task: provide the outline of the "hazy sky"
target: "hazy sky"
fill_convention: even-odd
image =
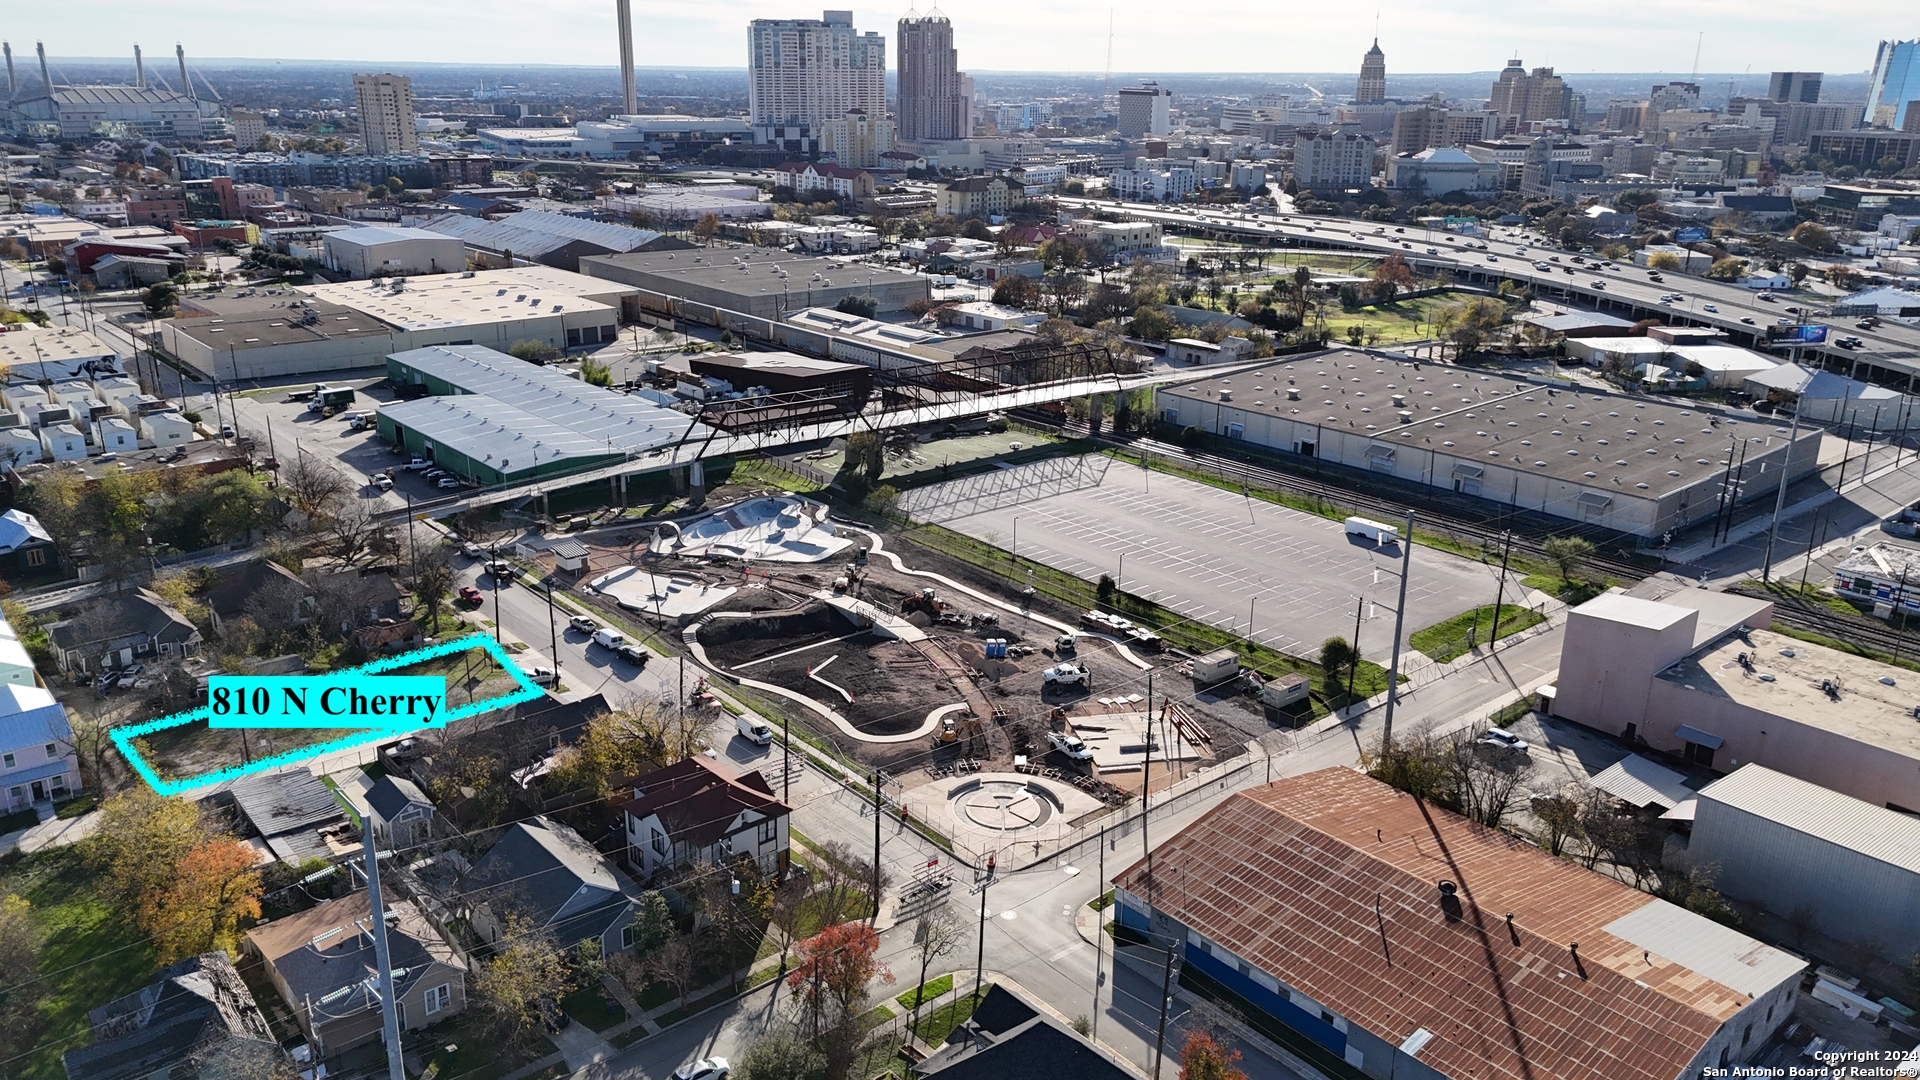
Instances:
[[[1706,30],[1699,70],[1714,72],[1784,69],[1854,72],[1870,68],[1878,37],[1920,37],[1920,18],[1911,0],[1856,0],[1764,5],[1745,0],[1660,0],[1650,3],[1610,3],[1380,0],[1380,36],[1390,72],[1492,71],[1516,53],[1531,66],[1550,63],[1565,73],[1692,71],[1697,35]],[[614,0],[325,0],[309,5],[236,0],[195,0],[181,4],[136,4],[129,0],[14,0],[0,29],[30,66],[34,40],[44,38],[51,56],[130,55],[133,42],[166,61],[178,39],[192,56],[443,62],[615,64]],[[1374,9],[1365,3],[1293,4],[1231,0],[1187,4],[1153,0],[1053,0],[1024,4],[955,0],[941,8],[954,22],[962,66],[978,70],[1100,71],[1106,66],[1108,14],[1112,10],[1114,71],[1322,72],[1355,70],[1373,35]],[[633,0],[637,61],[642,66],[745,66],[745,22],[754,17],[819,17],[818,8],[769,0]],[[855,26],[888,34],[906,8],[855,7]]]

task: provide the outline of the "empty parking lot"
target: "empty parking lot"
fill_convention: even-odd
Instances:
[[[1398,547],[1378,549],[1348,537],[1341,523],[1167,475],[1151,474],[1098,455],[1040,461],[910,491],[901,504],[918,519],[939,523],[1091,580],[1112,574],[1126,591],[1157,601],[1187,617],[1245,634],[1251,610],[1254,641],[1297,655],[1314,657],[1327,636],[1352,636],[1357,601],[1365,600],[1359,644],[1369,658],[1384,662],[1390,651],[1401,552]],[[1415,547],[1408,593],[1407,634],[1494,599],[1497,573],[1490,567],[1426,547]],[[1517,584],[1508,582],[1509,602],[1513,602]]]

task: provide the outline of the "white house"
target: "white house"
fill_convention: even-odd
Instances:
[[[1046,316],[1040,312],[1029,312],[988,302],[977,301],[953,305],[951,309],[953,325],[969,329],[991,331],[1009,328],[1024,329],[1034,329],[1045,321]]]
[[[1783,273],[1751,275],[1741,278],[1739,282],[1741,287],[1758,291],[1762,290],[1789,289],[1792,284],[1791,278]]]
[[[1194,338],[1177,338],[1169,340],[1165,357],[1170,363],[1203,364],[1227,362],[1239,359],[1251,350],[1252,342],[1245,338],[1227,337],[1217,344]]]
[[[735,776],[722,765],[698,755],[650,773],[635,783],[635,797],[621,807],[626,825],[627,864],[638,874],[650,880],[701,864],[723,864],[738,858],[751,858],[765,875],[780,877],[785,875],[789,856],[788,807],[778,799],[758,771]]]
[[[83,460],[87,455],[86,440],[77,427],[70,422],[44,426],[40,432],[40,440],[45,456],[56,462]]]
[[[194,439],[194,425],[178,412],[160,412],[146,415],[139,419],[141,435],[156,447],[181,445]]]
[[[81,790],[81,780],[74,738],[64,707],[57,703],[50,692],[36,685],[0,684],[0,788],[4,788],[7,810],[16,811],[38,803],[67,798]]]
[[[111,453],[129,452],[138,449],[138,434],[136,429],[125,420],[117,416],[106,416],[95,423],[96,442],[102,452]]]
[[[16,468],[41,461],[46,451],[36,433],[28,429],[16,427],[0,430],[0,457],[10,466]]]

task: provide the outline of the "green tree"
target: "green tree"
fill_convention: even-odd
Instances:
[[[1156,341],[1166,341],[1178,331],[1178,324],[1168,315],[1156,307],[1142,307],[1135,310],[1128,331],[1133,337]]]
[[[644,955],[665,944],[674,935],[675,929],[671,908],[658,890],[649,890],[642,895],[632,923],[633,950],[637,954]]]
[[[901,492],[891,484],[882,484],[870,490],[862,502],[868,511],[884,516],[891,515],[897,508]]]
[[[858,470],[869,483],[878,481],[885,470],[884,444],[882,436],[878,432],[858,431],[846,437],[845,468]]]
[[[992,296],[994,303],[1014,308],[1027,309],[1037,307],[1042,301],[1042,293],[1038,282],[1034,279],[1021,274],[1010,274],[1000,278],[996,283]]]
[[[1324,641],[1319,654],[1319,662],[1325,676],[1329,693],[1338,685],[1345,685],[1350,679],[1360,661],[1360,655],[1357,649],[1342,636],[1333,636]]]
[[[525,339],[511,344],[508,353],[515,358],[539,364],[543,364],[562,355],[562,350],[557,346],[549,342],[532,339]]]
[[[754,1039],[732,1064],[731,1075],[739,1080],[825,1080],[828,1066],[822,1055],[806,1040],[791,1030],[775,1030]]]
[[[1715,280],[1728,281],[1736,281],[1745,276],[1748,270],[1748,260],[1735,257],[1725,257],[1714,261],[1705,276]]]
[[[203,482],[198,489],[200,516],[207,540],[237,542],[247,540],[254,529],[265,523],[265,511],[268,494],[262,482],[254,475],[235,469],[218,474]]]
[[[960,235],[965,238],[974,240],[989,241],[993,239],[993,232],[984,221],[974,218],[966,221],[961,227]]]
[[[1580,536],[1549,537],[1542,545],[1542,550],[1555,564],[1563,580],[1569,582],[1573,581],[1585,558],[1593,553],[1595,545]]]
[[[1684,263],[1680,256],[1674,252],[1655,252],[1648,260],[1649,269],[1660,271],[1677,271],[1683,269]]]
[[[482,963],[473,979],[470,1003],[487,1019],[489,1032],[505,1036],[509,1044],[537,1037],[541,1027],[538,1003],[540,999],[564,997],[571,980],[566,959],[559,947],[546,935],[535,933],[525,919],[517,916],[509,918],[502,944],[491,960]]]
[[[83,856],[96,874],[104,893],[114,900],[117,909],[130,910],[142,894],[163,886],[183,857],[205,839],[209,832],[197,804],[184,800],[161,797],[142,784],[102,800],[99,811],[100,828],[84,843]]]
[[[142,293],[141,304],[150,317],[157,319],[170,315],[177,307],[179,296],[179,290],[169,282],[157,282]]]
[[[878,312],[878,301],[872,296],[847,296],[835,304],[834,310],[868,319],[874,318]]]
[[[591,386],[606,388],[612,385],[612,373],[610,368],[605,364],[592,357],[587,357],[582,360],[581,369],[581,375],[582,381]]]
[[[1803,247],[1816,252],[1831,253],[1839,250],[1839,246],[1828,229],[1816,222],[1808,221],[1797,224],[1790,234],[1792,240]]]

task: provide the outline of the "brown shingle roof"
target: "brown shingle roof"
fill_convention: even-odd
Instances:
[[[1604,931],[1614,920],[1658,901],[1611,879],[1548,856],[1522,841],[1421,802],[1349,769],[1335,767],[1239,793],[1156,850],[1151,881],[1144,860],[1115,877],[1116,884],[1395,1045],[1422,1027],[1435,1036],[1416,1056],[1446,1076],[1524,1080],[1605,1077],[1609,1080],[1672,1080],[1748,996]],[[1462,918],[1450,922],[1440,906],[1440,881],[1457,883]]]
[[[742,811],[753,811],[774,819],[789,814],[789,809],[776,797],[763,777],[756,771],[736,777],[702,756],[694,756],[647,774],[634,783],[636,796],[621,808],[638,821],[657,814],[674,842],[689,842],[701,848],[732,833],[734,822]]]

